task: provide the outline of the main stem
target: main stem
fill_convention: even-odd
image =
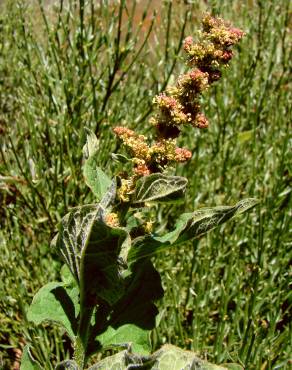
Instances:
[[[82,317],[80,317],[80,321],[79,325],[78,332],[75,343],[74,354],[74,359],[81,370],[83,370],[86,365],[87,361],[87,349],[89,333],[89,328],[93,311],[93,307],[89,307],[82,310],[83,312]]]

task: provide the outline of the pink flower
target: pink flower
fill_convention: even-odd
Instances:
[[[222,56],[221,59],[226,63],[227,63],[231,60],[233,56],[233,52],[231,50],[228,50],[224,51]]]
[[[182,148],[177,147],[175,150],[175,160],[178,162],[184,162],[188,160],[192,157],[192,153],[188,149]]]
[[[135,135],[134,131],[129,129],[125,127],[119,126],[118,126],[114,128],[113,131],[116,135],[120,137],[123,136],[127,137],[131,137]]]
[[[185,51],[188,52],[190,49],[193,43],[193,39],[192,36],[189,36],[185,38],[183,45]]]
[[[134,171],[137,175],[142,176],[146,176],[150,174],[150,171],[146,164],[139,164],[141,165],[136,165],[138,166],[134,168]]]
[[[196,127],[201,128],[207,128],[209,124],[207,119],[204,114],[200,113],[199,113],[196,118],[196,122],[195,123]]]
[[[246,34],[243,31],[237,28],[231,27],[229,30],[231,34],[234,34],[232,35],[236,36],[236,37],[238,41]]]

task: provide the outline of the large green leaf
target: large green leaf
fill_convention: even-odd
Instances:
[[[130,270],[130,274],[124,278],[125,284],[125,293],[113,308],[110,322],[112,326],[117,327],[125,324],[126,323],[132,323],[142,328],[150,330],[155,327],[155,318],[158,313],[157,309],[153,302],[162,298],[163,292],[160,275],[149,259],[141,260],[136,263],[131,265]]]
[[[131,360],[131,354],[129,354],[128,350],[124,350],[124,351],[118,353],[112,356],[107,357],[96,364],[87,369],[88,370],[125,370],[129,367],[126,365],[131,364],[136,363],[138,362],[130,362]]]
[[[72,209],[62,220],[59,233],[54,239],[52,243],[67,264],[79,285],[81,296],[92,299],[99,298],[106,301],[111,305],[120,298],[123,292],[120,271],[119,255],[126,256],[130,245],[130,240],[128,232],[124,228],[108,226],[104,220],[106,210],[100,205],[86,205]],[[102,201],[103,202],[107,194]]]
[[[89,351],[94,352],[99,346],[122,345],[129,344],[138,353],[145,354],[150,352],[150,347],[149,336],[150,332],[155,326],[155,321],[158,311],[154,303],[163,296],[163,292],[160,275],[156,270],[150,260],[141,260],[131,266],[131,270],[125,272],[123,277],[125,290],[123,295],[114,306],[100,305],[96,313],[96,323],[91,329],[91,342],[93,343],[94,339],[99,342]]]
[[[111,180],[98,165],[98,150],[99,146],[98,141],[95,135],[91,130],[87,130],[87,139],[86,143],[83,148],[83,152],[85,160],[83,167],[83,173],[85,181],[88,186],[92,191],[96,197],[99,202],[104,195],[111,184]]]
[[[149,354],[151,350],[150,339],[150,331],[141,328],[135,325],[131,324],[126,324],[121,326],[116,329],[110,326],[104,333],[95,338],[101,343],[104,348],[115,346],[121,346],[130,345],[134,352],[142,355]]]
[[[78,339],[84,341],[82,345],[87,347],[88,330],[92,314],[96,305],[103,306],[111,306],[117,302],[122,296],[124,292],[124,282],[121,276],[121,271],[125,268],[122,257],[126,258],[130,245],[130,236],[126,229],[119,227],[113,227],[107,224],[106,219],[107,212],[110,211],[111,204],[115,196],[116,183],[113,181],[108,192],[104,196],[100,204],[88,205],[74,208],[62,219],[58,234],[53,240],[52,245],[58,252],[64,260],[78,283],[80,295],[80,310],[78,330]]]
[[[152,355],[152,359],[156,362],[149,368],[152,370],[185,370],[189,369],[198,370],[226,370],[226,368],[209,363],[198,358],[194,352],[188,351],[183,350],[175,346],[171,345],[165,345],[158,351]]]
[[[88,370],[126,370],[130,369],[159,370],[227,370],[227,367],[219,366],[212,364],[197,357],[195,353],[188,351],[186,351],[172,345],[165,345],[151,356],[140,356],[132,353],[130,348],[104,359],[95,365],[89,368]]]
[[[79,288],[75,285],[67,287],[61,282],[50,282],[41,288],[35,295],[27,313],[27,319],[37,325],[43,322],[55,322],[63,326],[72,340],[74,340],[77,328],[77,320],[76,320],[79,310]]]
[[[255,206],[258,202],[257,200],[250,198],[239,202],[233,206],[223,206],[211,208],[203,208],[191,213],[186,213],[181,215],[178,220],[174,230],[161,237],[159,237],[148,235],[134,239],[133,243],[128,255],[128,261],[132,262],[145,257],[150,257],[159,253],[166,249],[172,248],[192,239],[200,236],[224,223],[236,215],[243,213]]]
[[[96,197],[99,202],[111,184],[111,180],[98,165],[97,155],[95,155],[88,158],[85,162],[83,166],[83,173],[85,181],[87,185],[92,191]]]
[[[116,344],[119,342],[124,343],[131,343],[137,352],[146,353],[151,347],[145,342],[150,330],[154,328],[157,309],[153,302],[161,297],[163,293],[161,286],[160,276],[153,266],[150,261],[140,261],[136,264],[132,264],[130,270],[127,270],[122,258],[126,258],[130,243],[130,238],[126,229],[119,227],[111,227],[105,223],[107,205],[111,202],[109,195],[105,195],[100,205],[89,205],[73,209],[62,220],[59,233],[53,243],[67,264],[79,285],[80,291],[80,320],[86,320],[93,307],[97,306],[95,325],[91,326],[88,334],[90,338],[89,343],[97,343],[88,349],[88,353],[93,353],[102,345]],[[67,273],[63,271],[63,280],[68,281]],[[105,343],[99,341],[103,338]],[[106,332],[109,327],[111,331]],[[102,335],[103,337],[95,338]]]
[[[43,370],[43,369],[38,363],[38,362],[33,359],[28,345],[26,345],[23,350],[22,356],[21,359],[21,363],[20,370]]]
[[[59,232],[54,238],[51,244],[52,247],[55,248],[69,268],[78,283],[80,279],[80,272],[81,256],[83,251],[86,247],[94,222],[97,217],[101,217],[100,214],[105,211],[98,205],[89,205],[77,207],[73,209],[67,214],[65,215],[60,224],[59,228]]]
[[[141,177],[137,182],[135,192],[133,198],[133,204],[140,204],[146,202],[172,202],[176,201],[181,198],[184,194],[186,187],[187,183],[187,179],[183,177],[177,176],[168,176],[160,173],[156,173],[148,176]]]
[[[91,229],[87,244],[81,253],[80,274],[80,290],[83,290],[86,297],[90,300],[95,297],[100,298],[102,301],[106,301],[109,305],[113,305],[122,295],[124,291],[124,287],[123,280],[121,276],[121,270],[124,268],[119,259],[120,254],[123,248],[127,249],[127,246],[130,241],[127,231],[121,228],[112,228],[107,225],[100,219],[96,219]],[[100,303],[98,298],[96,303]]]

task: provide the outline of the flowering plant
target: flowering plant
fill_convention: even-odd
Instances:
[[[190,240],[197,238],[235,216],[248,210],[257,203],[254,199],[243,200],[233,206],[204,208],[180,215],[174,228],[163,236],[155,230],[155,220],[148,218],[152,203],[173,203],[183,198],[188,182],[186,178],[168,174],[174,164],[188,161],[193,154],[187,149],[177,147],[177,139],[183,126],[188,125],[202,129],[208,127],[208,120],[201,111],[200,96],[212,84],[221,78],[221,67],[227,67],[233,55],[231,48],[243,37],[243,32],[226,24],[222,19],[206,15],[202,22],[202,30],[196,43],[191,36],[185,39],[184,48],[191,71],[179,77],[175,86],[170,86],[164,93],[153,98],[157,110],[150,121],[156,130],[152,144],[148,138],[122,126],[115,127],[113,131],[126,149],[126,155],[113,153],[113,158],[129,167],[129,172],[119,172],[111,179],[98,165],[98,142],[96,136],[89,130],[84,148],[85,159],[83,169],[85,181],[96,197],[96,203],[73,208],[61,221],[58,233],[51,244],[56,249],[65,263],[61,271],[62,281],[48,283],[36,294],[28,311],[28,319],[36,324],[46,321],[53,321],[62,325],[73,342],[74,358],[57,365],[56,369],[85,369],[92,354],[107,349],[119,348],[124,350],[102,360],[88,369],[170,369],[192,368],[196,365],[203,369],[220,368],[200,360],[192,353],[167,345],[152,355],[149,334],[155,326],[155,318],[158,312],[154,302],[163,296],[160,276],[151,261],[152,257],[165,250],[176,247]],[[42,369],[32,358],[26,346],[22,361],[23,368]]]

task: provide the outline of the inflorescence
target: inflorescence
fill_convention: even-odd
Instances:
[[[155,127],[157,140],[151,146],[147,142],[147,138],[125,127],[121,126],[114,128],[114,133],[120,138],[132,157],[134,168],[134,179],[157,172],[161,172],[168,166],[174,163],[188,161],[193,154],[187,149],[176,147],[176,139],[179,135],[182,126],[189,125],[199,128],[207,128],[209,124],[207,119],[201,111],[200,100],[202,94],[213,83],[221,78],[221,67],[227,67],[233,56],[231,47],[239,42],[244,35],[242,31],[229,25],[220,18],[215,18],[208,14],[202,19],[202,28],[196,43],[191,35],[184,40],[184,49],[186,53],[187,65],[192,69],[187,73],[179,76],[176,85],[168,87],[166,91],[156,96],[153,101],[156,107],[156,112],[149,122]],[[132,183],[132,178],[125,181]]]

